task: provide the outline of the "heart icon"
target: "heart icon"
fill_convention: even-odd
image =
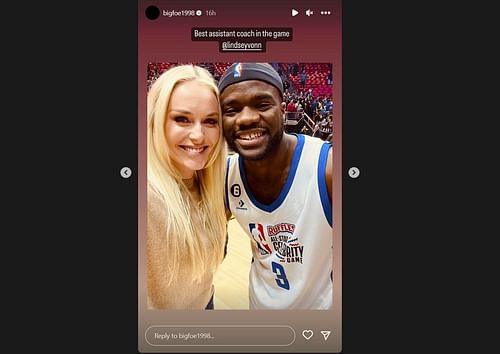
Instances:
[[[305,339],[308,340],[313,336],[313,331],[311,330],[303,330],[302,334]]]

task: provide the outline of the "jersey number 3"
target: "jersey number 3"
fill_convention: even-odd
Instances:
[[[278,286],[284,289],[289,290],[290,290],[290,286],[287,278],[286,277],[285,271],[284,267],[280,264],[278,263],[272,262],[272,270],[276,275],[277,278],[275,280]]]

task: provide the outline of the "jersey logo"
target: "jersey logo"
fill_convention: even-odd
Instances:
[[[279,224],[267,226],[267,233],[273,247],[276,252],[275,254],[281,263],[298,263],[303,264],[304,245],[301,244],[298,236],[294,234],[295,230],[295,225],[290,223],[279,223]]]
[[[272,252],[269,246],[265,237],[264,230],[264,228],[262,224],[258,224],[251,223],[249,226],[250,233],[256,242],[260,252],[263,255],[267,254],[271,254]]]
[[[238,206],[236,206],[236,209],[241,210],[248,210],[244,201],[240,199],[239,203],[238,201]]]

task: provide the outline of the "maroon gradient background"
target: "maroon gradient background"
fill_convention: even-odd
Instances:
[[[295,1],[255,0],[237,4],[232,1],[163,1],[139,0],[138,13],[138,155],[139,237],[138,241],[139,257],[139,350],[155,352],[181,351],[202,352],[234,352],[234,347],[183,347],[149,347],[144,344],[144,333],[146,328],[153,324],[191,324],[202,323],[206,325],[219,323],[242,324],[289,324],[297,331],[297,338],[291,347],[237,347],[238,352],[250,352],[257,349],[267,352],[341,352],[341,255],[342,146],[342,105],[341,86],[342,80],[341,45],[341,0],[336,0],[303,2]],[[334,309],[330,311],[303,310],[299,311],[286,310],[280,311],[148,311],[145,306],[146,292],[145,263],[146,217],[146,111],[147,63],[152,62],[236,62],[294,62],[303,63],[333,62],[333,75],[334,179],[333,183],[334,261]],[[191,29],[199,27],[259,27],[263,28],[293,27],[293,41],[268,41],[265,53],[245,53],[219,52],[218,41],[191,41]],[[162,10],[203,10],[203,16],[169,17],[161,15]],[[147,7],[153,5],[160,8],[160,18],[148,21],[144,14]],[[301,334],[303,329],[313,329],[316,335],[306,342]],[[333,331],[326,343],[319,332],[325,328]],[[206,16],[205,10],[215,10],[217,16]],[[320,15],[320,10],[329,10],[333,15]],[[300,13],[294,17],[290,16],[292,7]],[[308,8],[315,13],[309,17],[304,14]]]

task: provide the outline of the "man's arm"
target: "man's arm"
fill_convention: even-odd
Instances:
[[[333,147],[329,149],[327,160],[325,175],[326,182],[330,203],[332,206],[332,185],[333,165],[333,155],[332,150],[333,152]]]

